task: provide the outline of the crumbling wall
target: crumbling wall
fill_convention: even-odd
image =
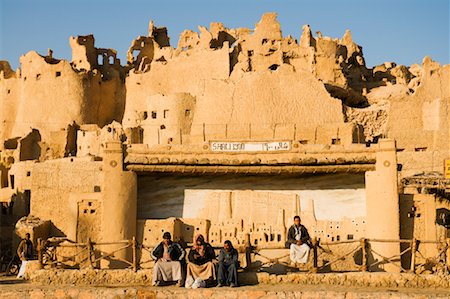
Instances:
[[[93,35],[88,35],[86,36],[79,36],[75,37],[71,36],[69,40],[69,43],[72,49],[72,63],[75,69],[82,70],[90,70],[95,68],[98,64],[98,62],[94,44],[95,42]]]
[[[139,127],[143,129],[143,143],[151,145],[154,144],[182,144],[188,142],[190,136],[192,124],[196,109],[196,99],[189,94],[185,93],[177,93],[175,94],[162,95],[158,94],[149,97],[147,103],[147,109],[140,112],[141,120]]]
[[[32,197],[31,206],[31,214],[42,219],[51,220],[53,225],[52,229],[50,233],[54,236],[61,236],[73,231],[72,225],[77,223],[77,209],[71,209],[78,204],[70,201],[73,197],[68,196],[72,193],[93,193],[102,190],[102,181],[101,162],[94,162],[92,159],[68,157],[63,159],[53,160],[35,164],[32,171],[31,190]]]
[[[62,60],[55,64],[51,64],[47,63],[44,57],[33,51],[21,57],[21,88],[20,101],[18,102],[16,116],[12,131],[12,136],[23,136],[28,133],[29,127],[37,128],[46,141],[49,137],[49,132],[58,130],[65,127],[74,121],[82,123],[82,110],[84,105],[82,79],[72,68],[69,62]]]
[[[274,72],[268,70],[260,72],[245,73],[234,81],[207,81],[202,95],[198,97],[196,111],[192,128],[192,137],[197,143],[203,141],[203,124],[209,128],[208,132],[215,131],[225,133],[225,138],[246,139],[258,139],[258,131],[267,130],[272,133],[271,127],[275,125],[291,127],[289,139],[294,135],[294,124],[297,125],[296,135],[301,139],[307,129],[314,129],[318,126],[329,124],[335,127],[344,124],[341,102],[330,97],[320,83],[310,74],[306,72],[297,72],[285,65]],[[228,131],[226,134],[224,128],[227,124]],[[263,138],[268,139],[269,135]]]
[[[3,145],[4,141],[15,136],[12,135],[12,130],[14,126],[16,118],[17,112],[17,107],[19,106],[21,98],[21,82],[20,75],[18,76],[14,73],[6,72],[6,74],[4,70],[0,70],[0,107],[3,109],[0,109],[0,120],[2,124],[0,127],[0,149],[3,149]],[[6,64],[10,70],[9,64],[3,61],[1,65]]]
[[[138,149],[151,150],[155,148],[171,149],[172,144],[183,154],[196,147],[208,150],[208,140],[287,140],[298,148],[305,144],[316,145],[346,151],[354,143],[376,143],[378,139],[386,136],[397,140],[398,166],[391,163],[389,175],[397,174],[394,169],[402,170],[401,175],[442,169],[442,159],[450,154],[449,79],[449,66],[441,66],[426,57],[422,65],[404,66],[388,62],[370,69],[366,66],[361,47],[354,42],[348,30],[341,39],[327,37],[305,25],[298,42],[293,36],[284,37],[275,13],[264,14],[253,31],[247,28],[228,29],[222,23],[211,23],[209,29],[200,25],[197,32],[183,31],[177,48],[171,47],[167,29],[150,23],[148,36],[140,36],[133,41],[127,55],[127,65],[121,66],[115,50],[96,48],[93,35],[71,37],[72,62],[54,59],[51,49],[45,57],[33,51],[21,57],[21,69],[14,72],[6,62],[0,62],[0,147],[2,178],[2,197],[16,191],[15,200],[32,197],[31,213],[53,222],[52,235],[72,235],[83,241],[88,235],[97,236],[100,225],[111,239],[132,237],[135,224],[133,218],[128,219],[123,204],[133,209],[135,175],[112,171],[123,167],[123,133],[127,132],[128,144],[139,143]],[[253,230],[252,241],[274,245],[282,242],[287,220],[269,224],[260,219],[244,222],[242,216],[235,219],[215,219],[208,234],[214,244],[220,244],[224,238],[231,238],[238,244],[242,244],[243,232]],[[353,231],[352,239],[364,234],[364,218],[319,223],[309,209],[297,210],[308,223],[315,223],[314,234],[325,240],[350,237],[340,231]],[[172,188],[166,188],[163,198],[157,193],[152,200],[158,201],[157,217],[182,216],[183,208],[177,201],[169,201]],[[100,164],[104,143],[111,138],[117,141],[112,151],[112,158]],[[367,176],[371,179],[370,197],[376,198],[380,191],[375,187],[381,178],[391,180],[380,174]],[[76,211],[88,211],[80,231],[93,230],[83,235],[74,234],[79,216]],[[16,162],[44,160],[62,157],[69,158],[35,164]],[[145,207],[137,211],[146,217],[147,206],[153,203],[140,203]],[[106,192],[110,201],[101,203],[101,192]],[[106,217],[115,212],[121,220],[117,222]],[[104,177],[104,169],[110,169],[112,181]],[[191,223],[182,226],[181,231],[198,226]],[[247,196],[264,197],[254,192]],[[276,218],[283,218],[284,209]],[[388,190],[392,199],[395,192]]]
[[[22,56],[20,60],[21,68],[14,74],[3,64],[2,76],[0,80],[0,103],[2,107],[0,111],[0,121],[4,124],[0,130],[0,142],[13,137],[24,137],[29,131],[30,127],[40,131],[41,139],[49,148],[50,152],[45,153],[46,158],[54,153],[53,159],[66,155],[61,150],[57,140],[63,138],[55,133],[66,129],[68,125],[76,124],[93,123],[103,126],[114,120],[121,121],[125,104],[124,72],[114,50],[108,49],[99,49],[94,47],[94,39],[91,35],[70,39],[73,52],[73,62],[53,58],[51,49],[46,57],[32,51]],[[98,63],[98,57],[102,58]]]
[[[450,87],[448,83],[450,80],[450,65],[442,66],[428,58],[425,58],[422,66],[424,75],[421,79],[421,83],[414,93],[391,102],[389,112],[389,120],[387,130],[387,137],[397,140],[398,156],[399,163],[403,165],[401,176],[407,176],[419,173],[419,172],[436,171],[442,172],[443,160],[449,156],[450,152],[450,117],[449,113],[450,97]]]
[[[365,68],[361,48],[354,43],[348,31],[341,40],[333,40],[323,37],[314,38],[309,27],[305,26],[299,45],[291,36],[283,38],[280,26],[275,13],[268,13],[263,16],[253,32],[247,28],[229,29],[220,23],[211,23],[209,30],[205,27],[199,27],[199,33],[187,30],[182,33],[177,49],[156,44],[154,36],[140,37],[133,42],[128,53],[129,63],[132,67],[126,81],[127,98],[123,122],[125,130],[135,132],[148,118],[152,112],[148,110],[146,100],[158,94],[188,93],[197,98],[190,136],[180,137],[187,144],[198,144],[205,141],[205,129],[210,135],[226,136],[221,139],[267,139],[273,126],[289,126],[287,135],[291,138],[297,134],[303,140],[309,139],[313,129],[314,140],[326,140],[327,145],[332,140],[326,132],[323,136],[319,126],[342,127],[344,123],[341,101],[330,96],[328,87],[318,80],[322,80],[339,86],[343,89],[348,87],[346,76],[348,68]],[[166,138],[154,133],[144,141],[139,140],[145,144],[166,144]],[[353,97],[357,101],[367,101],[362,95],[362,87],[350,94],[346,93],[347,98]],[[354,142],[353,133],[342,128],[341,135]],[[148,128],[143,130],[143,135],[148,136]],[[142,60],[144,56],[148,58],[146,62]],[[332,74],[324,74],[330,70]],[[287,106],[290,112],[286,113]],[[136,57],[135,51],[139,51]]]
[[[32,240],[33,244],[37,245],[37,239],[40,238],[44,240],[48,238],[49,234],[50,226],[50,221],[44,221],[36,217],[31,216],[27,217],[23,217],[16,223],[15,228],[15,233],[20,239],[24,239],[26,233],[30,233],[30,240]]]
[[[194,96],[201,94],[204,87],[204,82],[208,80],[224,80],[228,78],[229,74],[229,54],[227,48],[215,50],[195,51],[188,56],[182,53],[178,56],[172,57],[165,56],[164,60],[156,60],[152,61],[150,71],[143,73],[130,72],[126,80],[126,104],[125,111],[122,123],[125,128],[134,127],[138,126],[141,119],[139,113],[147,110],[147,101],[149,97],[156,94],[189,93]]]
[[[100,129],[96,124],[88,124],[80,126],[80,128],[77,133],[77,157],[90,156],[101,157],[107,142],[112,140],[117,141],[124,141],[126,137],[124,132],[120,123],[114,121]]]

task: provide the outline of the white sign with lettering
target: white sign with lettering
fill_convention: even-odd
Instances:
[[[268,151],[288,151],[291,149],[291,145],[290,141],[266,142],[223,142],[215,141],[210,143],[210,147],[212,151],[221,152],[247,152],[249,151],[254,152],[263,151],[261,152]]]

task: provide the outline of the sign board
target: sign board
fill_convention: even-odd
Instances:
[[[445,159],[444,162],[444,176],[446,179],[450,179],[450,159]]]
[[[218,152],[257,152],[278,151],[287,151],[291,150],[291,141],[258,142],[226,142],[214,141],[210,143],[210,147],[211,151]]]

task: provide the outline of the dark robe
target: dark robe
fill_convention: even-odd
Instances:
[[[286,244],[285,245],[286,248],[289,248],[291,244],[296,244],[297,242],[296,238],[295,240],[296,232],[295,225],[292,225],[289,229],[288,231]],[[301,234],[300,241],[305,244],[310,245],[310,237],[306,227],[301,224],[299,225]]]
[[[239,268],[238,253],[236,249],[232,248],[230,252],[225,251],[225,249],[221,249],[218,259],[219,263],[218,272],[218,282],[222,284],[224,283],[228,284],[232,284],[236,286],[238,285],[237,269]]]
[[[215,259],[216,258],[214,250],[210,244],[205,242],[204,247],[205,252],[204,256],[201,256],[199,252],[194,248],[191,249],[189,253],[188,258],[189,262],[198,265],[202,265]]]

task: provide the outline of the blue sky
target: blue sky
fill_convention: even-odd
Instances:
[[[223,22],[226,27],[246,27],[253,28],[264,12],[277,12],[284,36],[291,35],[298,39],[301,33],[302,24],[310,24],[313,32],[320,30],[324,36],[341,37],[347,28],[351,30],[354,40],[363,47],[367,64],[371,66],[390,61],[408,65],[421,62],[425,55],[429,55],[435,60],[443,64],[450,64],[449,43],[449,0],[320,0],[313,1],[299,0],[272,0],[184,1],[176,0],[154,1],[130,0],[126,1],[108,0],[0,0],[0,60],[8,60],[15,69],[18,65],[20,55],[32,50],[45,55],[48,48],[53,48],[55,58],[71,59],[71,53],[68,41],[71,35],[94,34],[97,47],[114,48],[124,64],[127,50],[133,39],[140,35],[147,35],[148,21],[152,18],[157,26],[167,26],[173,47],[177,45],[179,34],[185,29],[197,30],[198,25],[209,26],[210,22],[216,21]]]

